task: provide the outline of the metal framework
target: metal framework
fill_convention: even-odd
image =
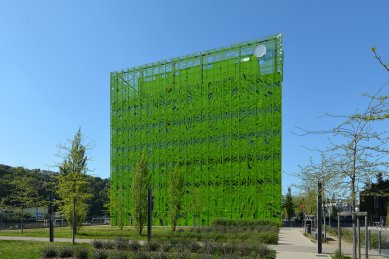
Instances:
[[[209,225],[215,218],[281,220],[281,107],[283,56],[281,34],[257,40],[236,44],[225,48],[220,48],[111,73],[110,85],[111,99],[111,224],[116,225],[130,225],[131,205],[130,190],[135,164],[141,150],[147,152],[154,198],[153,223],[159,225],[169,225],[168,216],[167,184],[168,174],[178,165],[184,176],[185,182],[182,212],[179,225]],[[266,54],[260,57],[254,54],[254,50],[258,45],[266,46]]]

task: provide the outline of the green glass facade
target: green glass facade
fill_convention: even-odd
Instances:
[[[133,172],[139,153],[143,150],[147,152],[154,198],[153,223],[157,225],[169,225],[167,190],[168,174],[178,165],[184,176],[185,182],[182,212],[179,221],[179,225],[209,225],[215,218],[281,220],[281,111],[283,56],[281,35],[273,35],[262,39],[235,44],[225,48],[220,48],[111,73],[111,212],[111,224],[116,225],[128,225],[131,212],[131,201],[130,192]]]

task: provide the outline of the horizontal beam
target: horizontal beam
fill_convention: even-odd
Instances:
[[[356,215],[357,216],[367,216],[367,212],[338,212],[338,216],[352,216],[352,214]]]

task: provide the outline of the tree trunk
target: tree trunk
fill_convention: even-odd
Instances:
[[[172,227],[172,231],[176,231],[176,219],[174,219],[172,223],[173,223]]]
[[[24,210],[22,207],[21,212],[21,233],[23,233],[23,214]]]
[[[353,250],[353,258],[357,258],[357,241],[356,224],[356,217],[354,211],[355,213],[355,203],[356,205],[355,198],[355,179],[353,176],[352,181],[352,210],[352,232]]]
[[[142,233],[142,209],[140,209],[139,214],[139,235],[143,234]]]
[[[76,203],[76,199],[74,196],[73,200],[73,204],[72,217],[72,243],[75,244],[75,240],[76,228],[76,215],[75,217],[76,213],[75,208]]]
[[[353,249],[353,258],[357,258],[357,242],[356,223],[356,217],[354,213],[356,210],[356,192],[355,187],[356,167],[356,159],[357,145],[357,141],[358,140],[354,139],[353,152],[353,163],[351,180],[352,188],[352,221]]]

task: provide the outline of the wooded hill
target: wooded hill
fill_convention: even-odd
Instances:
[[[20,195],[21,190],[26,188],[25,184],[28,184],[28,188],[33,190],[29,192],[29,196],[33,196],[33,203],[27,207],[37,207],[48,206],[50,187],[53,191],[54,199],[56,199],[55,191],[57,186],[56,176],[58,173],[50,171],[35,169],[30,170],[22,167],[13,167],[0,164],[0,209],[15,210],[21,206],[20,199],[16,199],[15,195]],[[88,175],[87,176],[88,187],[92,196],[88,203],[89,207],[88,209],[87,218],[104,216],[105,215],[110,215],[106,205],[109,203],[109,179],[104,179]]]

